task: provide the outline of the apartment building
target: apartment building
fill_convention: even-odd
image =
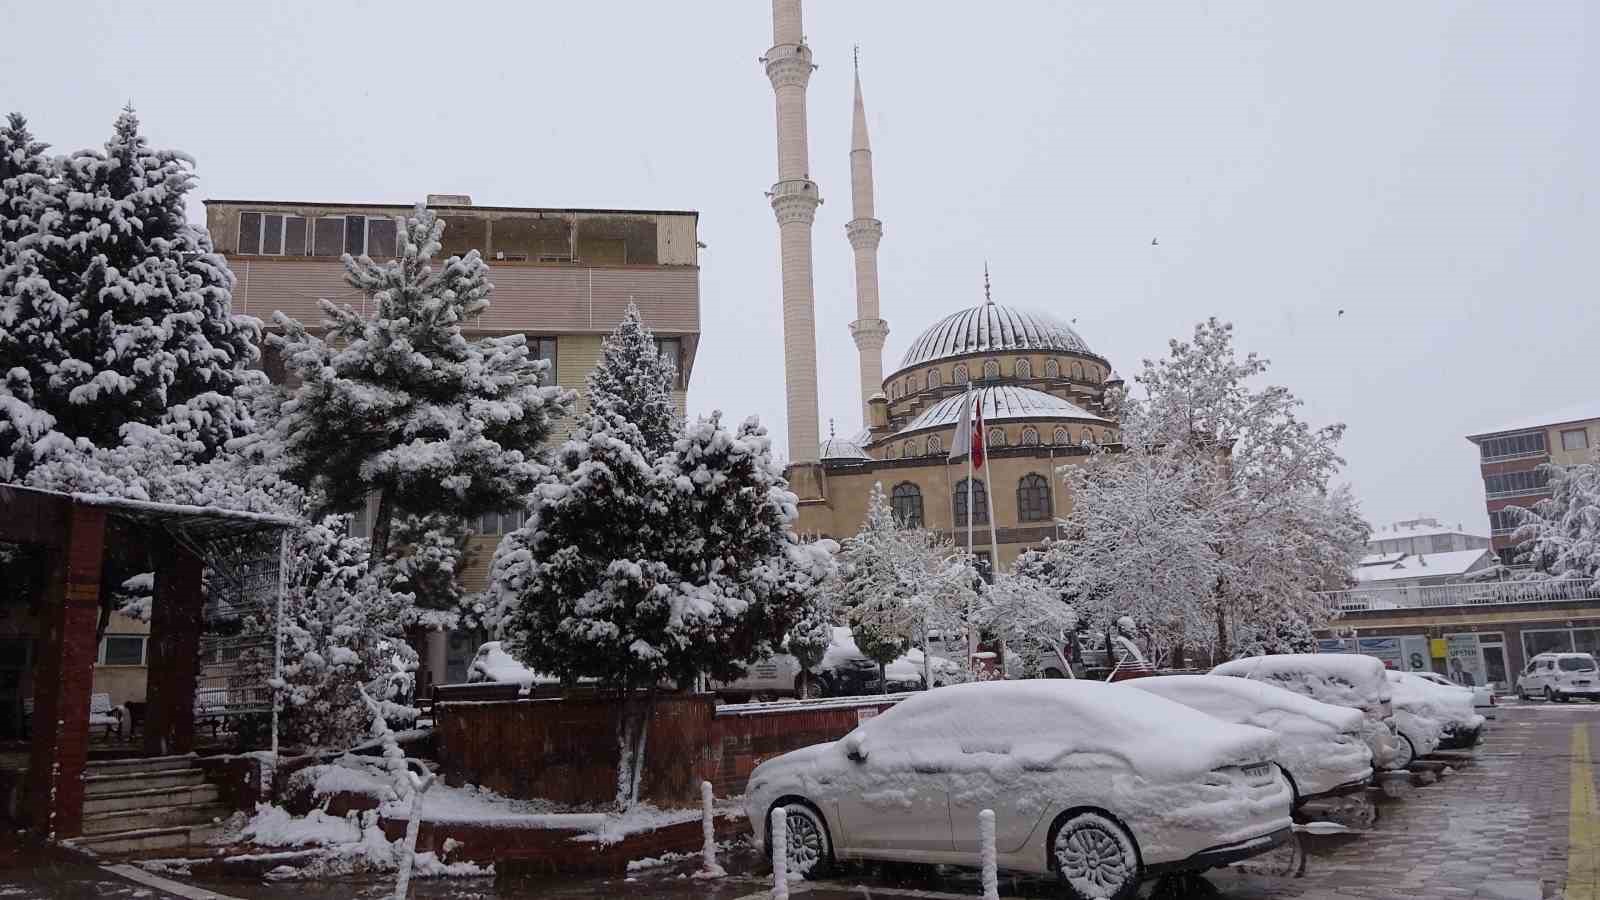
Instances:
[[[1460,524],[1450,525],[1430,517],[1419,517],[1414,519],[1400,521],[1374,529],[1366,545],[1368,553],[1386,555],[1443,553],[1490,548],[1491,537],[1471,533]]]
[[[1595,446],[1600,446],[1600,401],[1586,404],[1495,427],[1466,437],[1478,447],[1493,549],[1503,562],[1510,564],[1516,552],[1512,536],[1519,524],[1510,507],[1529,507],[1549,495],[1546,473],[1539,469],[1544,464],[1568,465],[1592,460]]]
[[[545,208],[474,205],[466,195],[429,194],[426,203],[445,223],[441,259],[478,250],[490,265],[491,307],[466,325],[467,336],[524,334],[537,357],[550,361],[556,382],[579,391],[578,412],[583,411],[585,378],[598,361],[603,338],[618,325],[629,301],[636,303],[663,351],[675,360],[679,374],[673,397],[682,415],[700,338],[698,213],[692,211]],[[317,300],[326,299],[372,313],[370,300],[344,282],[343,254],[393,257],[401,220],[414,205],[218,199],[206,201],[206,224],[217,249],[225,255],[238,281],[233,294],[233,311],[258,317],[271,328],[274,313],[282,312],[315,329],[322,319]],[[503,534],[521,525],[522,513],[514,510],[480,517],[462,578],[468,591],[484,588],[493,552]],[[440,637],[427,656],[428,681],[461,680],[476,643],[467,636]],[[275,381],[286,377],[281,362],[269,353],[263,366]],[[552,439],[564,439],[574,422],[560,424]],[[364,528],[369,516],[357,516],[356,529]]]

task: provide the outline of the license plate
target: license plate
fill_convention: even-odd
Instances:
[[[1579,680],[1574,683],[1578,686],[1586,686],[1590,685],[1590,681],[1586,680]]]
[[[1259,778],[1270,774],[1270,768],[1269,764],[1256,764],[1241,767],[1242,772],[1248,777],[1253,778]]]

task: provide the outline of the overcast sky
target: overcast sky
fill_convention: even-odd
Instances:
[[[1510,419],[1595,398],[1599,381],[1600,10],[1586,2],[1492,3],[962,3],[807,0],[805,28],[820,67],[809,87],[811,169],[825,199],[814,232],[822,408],[843,432],[858,428],[851,261],[847,239],[851,43],[860,43],[882,221],[881,288],[891,370],[915,335],[942,315],[982,301],[981,266],[989,260],[997,302],[1054,311],[1128,376],[1208,314],[1235,322],[1239,347],[1272,359],[1270,377],[1303,397],[1310,422],[1347,422],[1347,474],[1374,523],[1427,513],[1487,529],[1475,450],[1462,436]],[[469,193],[478,204],[696,209],[700,212],[703,338],[691,385],[690,411],[760,416],[785,445],[776,227],[763,193],[776,177],[772,92],[757,59],[771,43],[770,6],[762,1],[457,3],[131,3],[7,4],[0,10],[0,107],[28,113],[37,135],[64,151],[103,142],[120,105],[132,99],[153,142],[197,157],[201,198],[411,202],[431,191]]]

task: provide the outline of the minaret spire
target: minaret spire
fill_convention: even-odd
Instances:
[[[855,50],[854,106],[850,156],[852,184],[852,220],[846,224],[846,232],[854,252],[857,308],[857,318],[849,326],[859,353],[859,369],[863,424],[871,426],[869,399],[882,389],[883,374],[882,349],[889,331],[888,323],[880,317],[877,253],[882,234],[882,223],[876,218],[872,161],[860,78],[858,45]]]
[[[819,459],[818,386],[813,273],[812,232],[816,208],[821,202],[816,184],[809,178],[806,91],[814,67],[811,49],[805,44],[800,0],[772,0],[774,44],[761,59],[776,95],[778,178],[768,194],[780,229],[782,310],[784,337],[788,451],[791,464],[814,463]]]

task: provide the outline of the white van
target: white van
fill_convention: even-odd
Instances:
[[[1600,698],[1600,669],[1594,656],[1588,653],[1543,653],[1534,657],[1517,679],[1516,692],[1519,698],[1525,700],[1535,697],[1556,701],[1565,701],[1573,697]]]

